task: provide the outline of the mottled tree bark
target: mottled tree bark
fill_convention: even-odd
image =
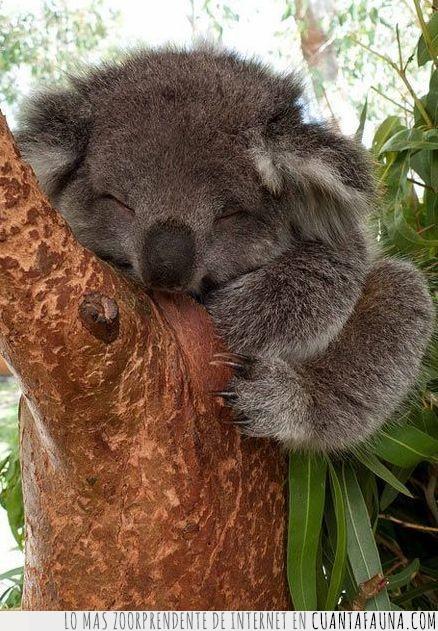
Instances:
[[[9,370],[7,365],[3,358],[0,355],[0,376],[4,376],[9,375]]]
[[[227,421],[228,413],[208,392],[225,387],[229,374],[209,362],[220,346],[206,312],[188,298],[148,293],[126,280],[78,244],[58,213],[53,210],[39,191],[31,170],[21,162],[2,117],[0,121],[0,350],[18,378],[24,394],[21,407],[21,451],[27,537],[23,607],[27,609],[286,609],[289,605],[285,574],[285,461],[278,448],[266,441],[243,438]]]

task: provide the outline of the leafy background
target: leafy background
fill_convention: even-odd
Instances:
[[[182,0],[178,5],[186,41],[204,35],[235,47],[246,31],[248,48],[261,44],[254,30],[257,21],[269,28],[267,16],[274,15],[271,39],[260,54],[279,69],[298,63],[306,72],[312,115],[328,117],[345,132],[355,132],[372,151],[383,201],[370,222],[376,239],[388,254],[412,260],[426,273],[434,297],[437,291],[438,119],[438,15],[431,3],[418,0],[305,0],[238,1]],[[438,597],[438,511],[436,499],[438,472],[438,423],[437,414],[438,348],[434,340],[415,394],[386,429],[367,446],[341,460],[291,453],[289,478],[290,498],[288,576],[295,609],[333,609],[339,607],[378,609],[437,609]],[[79,63],[117,55],[124,15],[119,0],[52,1],[38,2],[39,8],[10,8],[0,0],[0,103],[12,126],[20,98],[33,82],[62,81],[64,73]],[[22,550],[24,534],[17,433],[17,387],[11,377],[0,380],[0,503],[17,547]],[[0,604],[4,607],[20,607],[23,568],[11,568],[1,576]],[[176,26],[170,13],[162,25],[164,35]]]
[[[19,392],[15,383],[12,378],[0,377],[0,506],[6,511],[9,527],[16,543],[20,550],[23,548],[23,514],[18,446],[17,417],[17,412]],[[21,598],[22,568],[10,568],[3,576],[5,588],[2,592],[0,602],[10,607],[19,606]]]
[[[417,391],[406,406],[396,416],[397,423],[389,424],[373,441],[345,459],[331,461],[324,457],[299,454],[290,454],[290,501],[288,578],[295,606],[300,609],[332,609],[338,606],[350,607],[354,605],[369,609],[436,609],[438,580],[437,534],[438,516],[436,497],[438,466],[438,424],[436,415],[437,347],[434,339]],[[371,223],[375,237],[389,255],[413,260],[424,271],[434,296],[437,289],[438,242],[437,211],[438,195],[438,13],[433,13],[429,20],[418,0],[413,0],[417,22],[417,44],[411,51],[403,46],[398,25],[394,30],[398,53],[395,60],[363,43],[359,45],[385,67],[390,69],[404,91],[394,101],[394,112],[378,125],[371,146],[381,191],[382,202]],[[365,102],[356,134],[361,138],[367,114]],[[417,79],[420,74],[424,79],[424,87],[416,88],[410,74]],[[374,578],[370,585],[362,584]]]

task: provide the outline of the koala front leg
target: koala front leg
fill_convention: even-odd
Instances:
[[[324,353],[303,363],[286,361],[275,356],[254,358],[242,366],[232,383],[231,401],[245,432],[250,435],[273,437],[288,447],[302,447],[323,451],[338,451],[352,446],[366,439],[388,419],[409,391],[418,373],[422,357],[431,334],[433,318],[433,306],[422,275],[410,264],[394,260],[382,260],[374,266],[367,277],[362,296],[338,337],[331,342]]]
[[[360,231],[350,236],[349,240],[336,246],[316,241],[298,241],[269,265],[250,272],[237,278],[207,296],[206,306],[213,318],[217,329],[227,342],[231,350],[252,355],[274,354],[284,359],[303,360],[322,352],[341,329],[352,312],[361,292],[364,279],[369,267],[369,257],[367,245]]]

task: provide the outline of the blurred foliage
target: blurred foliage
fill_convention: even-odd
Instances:
[[[231,3],[223,2],[217,2],[217,0],[204,0],[200,8],[200,14],[204,13],[208,19],[210,31],[218,41],[221,41],[224,30],[228,26],[230,22],[238,22],[240,18],[239,13],[231,7]],[[189,20],[191,24],[192,30],[194,35],[197,36],[196,21],[199,16],[195,0],[189,0],[190,8]]]
[[[14,568],[0,575],[0,580],[8,583],[8,585],[0,596],[0,609],[19,609],[21,605],[23,585],[23,566],[20,567]]]
[[[47,0],[40,11],[19,12],[14,16],[3,13],[0,1],[0,103],[16,104],[21,94],[22,86],[29,78],[37,82],[59,82],[68,71],[75,69],[79,60],[84,61],[90,51],[103,53],[106,39],[117,18],[117,13],[105,8],[104,0],[92,0],[82,8],[71,9],[67,0]]]
[[[358,110],[364,101],[371,84],[371,92],[368,99],[368,120],[374,124],[381,120],[383,111],[391,111],[394,101],[403,107],[408,96],[406,88],[399,81],[389,66],[385,66],[370,50],[375,46],[393,56],[398,55],[398,45],[395,33],[395,23],[399,24],[402,50],[412,52],[418,39],[415,9],[412,0],[285,0],[283,19],[287,23],[293,20],[297,21],[300,32],[305,34],[314,27],[309,21],[306,11],[309,7],[315,15],[316,22],[324,35],[319,47],[315,50],[308,64],[317,96],[324,113],[340,117],[346,102]],[[325,57],[329,49],[333,51],[332,60],[336,62],[335,77],[325,78],[324,64],[318,63],[318,56]],[[419,87],[424,79],[425,73],[417,67],[413,77],[414,86]],[[429,3],[422,1],[424,7]],[[302,6],[302,11],[296,9]]]
[[[349,457],[348,462],[301,454],[290,454],[290,531],[288,576],[295,607],[299,609],[333,609],[340,600],[342,607],[348,607],[361,593],[361,582],[383,573],[389,582],[385,589],[382,582],[367,597],[367,609],[385,609],[401,607],[410,610],[436,610],[438,602],[438,510],[436,498],[438,471],[438,419],[437,415],[438,357],[437,340],[434,338],[416,394],[397,419],[405,421],[386,426],[371,444]],[[422,31],[415,57],[416,63],[425,69],[426,89],[418,95],[407,72],[412,60],[404,58],[401,45],[396,63],[378,52],[376,56],[380,64],[390,68],[409,92],[409,100],[400,107],[402,112],[387,117],[376,129],[371,149],[382,194],[382,205],[371,222],[376,238],[389,255],[412,259],[424,271],[435,298],[438,287],[438,13],[426,25],[419,3],[414,1]],[[362,110],[359,137],[362,132],[368,104]]]
[[[0,377],[0,505],[6,512],[11,532],[19,549],[23,550],[24,538],[24,521],[18,446],[17,415],[18,407],[18,392],[17,387],[12,377]],[[4,588],[0,590],[0,606],[11,608],[18,607],[21,599],[22,568],[16,568],[0,575],[0,580],[4,584]]]
[[[368,145],[368,131],[382,120],[382,113],[393,112],[395,103],[403,108],[409,95],[404,85],[389,67],[381,62],[370,49],[376,47],[396,58],[398,54],[398,44],[394,26],[398,22],[402,49],[407,52],[408,59],[415,48],[418,38],[415,7],[412,0],[271,0],[272,15],[278,16],[278,24],[275,30],[275,37],[265,52],[275,65],[282,68],[302,68],[312,79],[312,84],[307,84],[307,95],[313,103],[310,112],[312,116],[319,113],[340,120],[345,126],[345,119],[352,119],[359,110],[368,93],[368,119],[366,139]],[[234,45],[239,34],[239,25],[250,22],[249,12],[246,6],[238,0],[188,0],[188,10],[187,15],[195,37],[206,34],[213,39]],[[416,90],[421,88],[427,73],[426,69],[416,67],[411,80]],[[257,14],[261,3],[255,2],[251,13]],[[272,24],[267,23],[267,37],[270,41]],[[429,6],[429,0],[420,0],[423,7]],[[314,92],[318,102],[316,108],[312,98]],[[254,50],[261,49],[256,41]]]

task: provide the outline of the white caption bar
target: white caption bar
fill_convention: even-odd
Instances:
[[[429,631],[437,629],[438,615],[433,611],[402,611],[360,612],[340,611],[336,612],[308,611],[283,612],[279,611],[194,611],[187,612],[155,611],[102,611],[98,612],[78,611],[52,612],[0,611],[0,631],[309,631],[348,631],[352,630],[389,631]]]

